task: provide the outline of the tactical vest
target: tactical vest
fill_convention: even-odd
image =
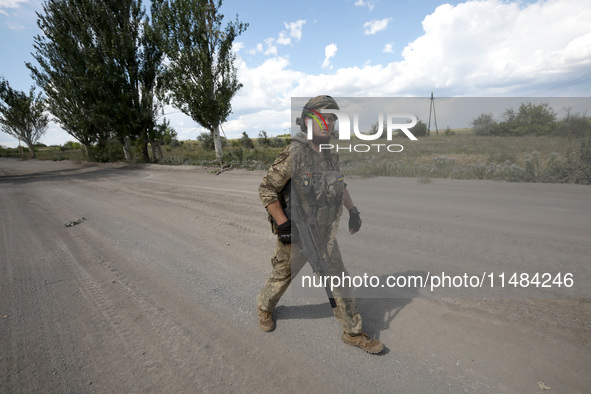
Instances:
[[[318,226],[327,228],[332,226],[340,216],[342,212],[343,196],[345,187],[344,180],[344,175],[337,169],[332,160],[332,156],[322,156],[327,168],[317,168],[317,158],[314,157],[317,153],[310,147],[307,141],[302,141],[294,138],[293,141],[304,144],[307,157],[308,170],[301,174],[301,190],[303,193],[302,200],[308,205],[307,210],[313,205],[312,209],[317,209],[316,217]],[[297,175],[299,179],[300,174]]]
[[[309,213],[311,204],[316,212],[317,225],[323,229],[323,233],[328,234],[335,224],[338,226],[338,220],[342,212],[343,196],[345,187],[344,176],[341,172],[337,170],[332,160],[332,156],[323,158],[329,170],[321,171],[317,166],[315,157],[316,153],[309,145],[308,141],[294,138],[291,143],[296,142],[303,145],[306,156],[307,169],[300,178],[298,174],[291,174],[296,176],[298,184],[294,189],[293,180],[291,178],[279,194],[279,200],[283,209],[289,210],[290,202],[290,193],[298,192],[305,209],[306,213]],[[270,214],[268,214],[268,220],[270,223],[273,234],[278,234],[276,223]],[[286,212],[289,218],[289,212]],[[292,154],[291,160],[294,159]]]

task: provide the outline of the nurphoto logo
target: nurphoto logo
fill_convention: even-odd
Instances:
[[[384,122],[384,113],[378,113],[377,131],[373,134],[362,133],[359,129],[359,113],[355,112],[353,115],[353,132],[356,137],[363,141],[374,141],[382,137],[385,130],[387,141],[391,141],[394,131],[399,130],[403,132],[411,141],[418,141],[409,129],[415,126],[418,121],[416,116],[407,113],[401,114],[387,114],[385,124]],[[316,122],[321,127],[328,129],[328,125],[322,114],[334,114],[339,123],[338,138],[339,141],[351,141],[351,122],[348,113],[344,111],[332,109],[321,109],[320,112],[313,110],[310,118],[306,119],[307,133],[307,138],[311,141],[313,132],[313,122]],[[389,152],[395,153],[403,151],[403,146],[399,144],[391,144],[375,143],[369,144],[363,143],[361,144],[337,145],[331,144],[320,144],[320,150],[330,150],[356,152],[368,152],[375,149],[378,153],[383,149]],[[384,125],[387,127],[384,131]]]

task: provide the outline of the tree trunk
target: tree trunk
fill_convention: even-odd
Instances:
[[[153,162],[157,162],[156,148],[156,144],[153,142],[150,143],[152,152],[152,158]]]
[[[125,136],[123,139],[123,148],[125,159],[127,162],[131,162],[132,160],[132,158],[130,152],[130,140],[128,136]]]
[[[220,163],[220,166],[223,162],[223,155],[221,142],[220,135],[220,130],[219,125],[215,125],[213,131],[212,135],[213,135],[214,144],[216,156],[216,160]]]
[[[152,151],[153,161],[156,162],[157,162],[164,157],[163,156],[161,146],[159,142],[151,142]]]
[[[147,139],[144,138],[142,144],[142,150],[143,158],[146,163],[150,163],[151,162],[148,149],[148,144]]]
[[[34,159],[36,158],[35,149],[34,151],[34,146],[30,141],[26,141],[28,147],[30,151],[30,159]]]
[[[157,144],[157,148],[159,155],[159,159],[162,159],[163,157],[162,148],[161,150],[161,145],[159,144]]]
[[[89,148],[87,144],[81,143],[81,145],[87,158],[89,158]]]

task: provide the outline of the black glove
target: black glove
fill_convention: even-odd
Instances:
[[[285,245],[291,244],[292,242],[291,224],[291,220],[287,220],[286,222],[280,225],[277,225],[278,235],[278,239]]]
[[[352,234],[356,232],[360,229],[362,222],[358,208],[355,206],[349,210],[349,214],[350,214],[348,225],[349,225],[349,229]]]

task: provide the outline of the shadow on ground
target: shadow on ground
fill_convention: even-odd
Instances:
[[[380,339],[381,332],[390,328],[392,323],[403,308],[410,304],[414,298],[421,296],[421,289],[416,284],[427,279],[427,273],[422,271],[407,271],[399,273],[379,276],[380,287],[356,288],[357,307],[363,319],[363,330],[376,339]],[[299,319],[320,319],[333,317],[333,313],[328,301],[315,304],[284,306],[280,305],[275,309],[274,314],[278,320]],[[399,278],[398,283],[404,282],[409,285],[403,288],[390,287],[386,285],[389,278]]]
[[[94,181],[107,178],[118,177],[132,174],[137,175],[137,172],[129,172],[136,169],[129,166],[109,167],[88,165],[80,167],[25,173],[0,175],[0,184],[25,184],[35,182],[49,182],[72,181],[78,180],[83,181]]]

